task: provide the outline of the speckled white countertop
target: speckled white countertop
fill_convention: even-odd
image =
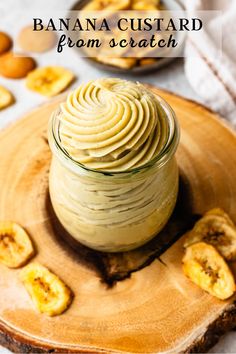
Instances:
[[[123,78],[136,80],[151,83],[184,96],[201,102],[201,99],[193,92],[186,79],[184,74],[183,59],[175,59],[171,64],[154,73],[133,77],[127,75]],[[0,85],[3,85],[11,90],[15,96],[16,102],[14,105],[0,112],[0,128],[2,128],[11,122],[15,121],[21,117],[24,113],[40,104],[48,101],[47,99],[26,89],[24,80],[11,80],[0,77]],[[73,85],[74,87],[80,82],[104,76],[117,76],[107,72],[103,72],[92,66],[83,59],[79,58],[72,49],[67,57],[56,55],[52,52],[46,53],[41,57],[37,59],[39,65],[63,65],[70,69],[76,74],[77,79]],[[41,11],[44,7],[49,11],[56,8],[65,9],[69,9],[75,0],[42,0],[38,1],[26,0],[0,0],[0,30],[5,30],[9,33],[14,33],[14,23],[10,28],[3,19],[7,18],[7,14],[13,9],[23,16],[25,9],[40,7]],[[220,340],[219,344],[212,349],[210,353],[236,353],[236,335],[232,332],[226,335]],[[8,351],[0,346],[0,353],[6,354]]]

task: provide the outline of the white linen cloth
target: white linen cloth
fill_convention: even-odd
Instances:
[[[218,10],[222,12],[213,16],[204,29],[200,31],[197,38],[191,35],[187,38],[185,50],[185,72],[190,85],[209,107],[216,111],[223,117],[227,119],[236,127],[236,0],[185,0],[185,6],[191,17],[195,15],[197,11],[206,10]],[[217,54],[217,38],[214,38],[215,30],[220,24],[222,27],[222,55]]]

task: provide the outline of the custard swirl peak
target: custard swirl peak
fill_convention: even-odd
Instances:
[[[125,171],[143,165],[151,160],[163,149],[168,137],[168,126],[166,115],[159,102],[156,96],[141,84],[115,78],[110,78],[106,79],[100,79],[80,85],[76,90],[69,94],[66,102],[61,105],[60,123],[59,132],[62,146],[74,160],[81,163],[87,167],[93,169],[109,171]]]

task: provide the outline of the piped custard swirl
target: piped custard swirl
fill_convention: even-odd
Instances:
[[[141,166],[149,162],[162,151],[168,139],[168,124],[165,113],[155,96],[141,84],[115,78],[94,80],[81,85],[69,95],[66,102],[61,105],[60,124],[59,133],[63,149],[70,155],[72,159],[92,169],[110,171],[124,171]]]

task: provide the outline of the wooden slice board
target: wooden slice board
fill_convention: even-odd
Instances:
[[[219,336],[236,325],[236,309],[233,298],[223,302],[216,299],[202,291],[185,278],[181,269],[181,259],[183,254],[181,238],[161,256],[162,262],[155,260],[148,266],[132,274],[130,278],[118,282],[111,289],[105,286],[96,272],[79,261],[75,253],[58,241],[54,233],[46,206],[48,183],[48,173],[51,156],[46,140],[47,121],[50,115],[64,97],[63,96],[33,111],[0,134],[0,218],[14,220],[26,228],[34,240],[37,250],[36,260],[46,265],[61,277],[74,291],[75,297],[71,307],[61,316],[50,318],[38,313],[33,307],[32,302],[18,278],[19,270],[10,270],[0,264],[0,343],[16,351],[22,352],[43,351],[97,353],[156,353],[203,352],[216,342]],[[236,136],[219,121],[216,115],[198,104],[164,91],[152,88],[171,104],[176,112],[181,126],[181,141],[177,153],[178,164],[188,186],[190,207],[194,213],[202,213],[211,208],[217,206],[224,208],[236,222]]]

